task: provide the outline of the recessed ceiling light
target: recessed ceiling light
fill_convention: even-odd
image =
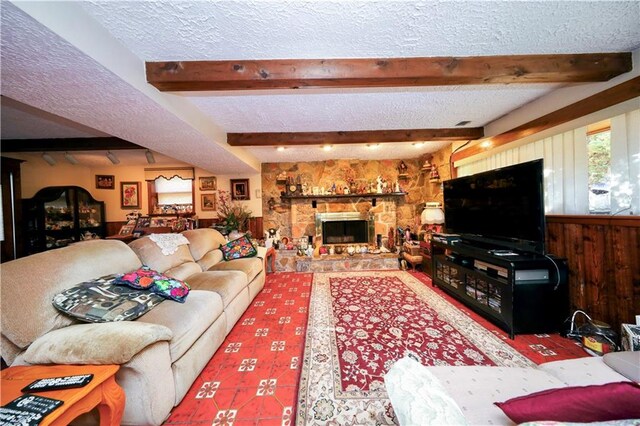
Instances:
[[[413,146],[417,148],[422,147],[424,144],[424,142],[415,142],[411,144],[413,145]]]
[[[472,121],[468,120],[466,120],[458,122],[455,126],[464,126],[470,123]]]
[[[485,148],[490,148],[492,145],[492,141],[488,140],[487,141],[483,141],[480,145],[481,147],[487,149]]]
[[[326,151],[328,151],[332,150],[333,146],[331,145],[323,145],[322,149]]]
[[[366,144],[367,148],[372,149],[376,149],[380,147],[380,144],[378,143],[374,143],[376,144]]]
[[[276,150],[281,152],[285,150],[285,147],[283,146],[278,146],[276,149]]]

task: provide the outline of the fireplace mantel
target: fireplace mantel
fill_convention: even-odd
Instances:
[[[308,195],[281,195],[281,200],[299,200],[330,199],[341,199],[374,198],[399,198],[403,197],[407,195],[404,191],[399,193],[377,193],[355,194],[342,194]]]

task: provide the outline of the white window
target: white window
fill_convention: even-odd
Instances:
[[[550,214],[587,214],[636,215],[640,214],[640,108],[611,118],[609,131],[603,132],[590,132],[591,126],[582,127],[509,149],[479,160],[462,165],[458,169],[458,176],[466,176],[484,171],[541,158],[544,160],[545,213]],[[609,167],[605,173],[606,163],[595,159],[600,156],[609,158]],[[608,155],[606,152],[608,139]]]
[[[176,176],[168,180],[167,178],[160,177],[155,180],[155,186],[158,197],[158,206],[187,205],[191,205],[193,201],[192,190],[192,180],[188,179],[182,179]]]
[[[605,124],[606,128],[588,132],[587,137],[588,158],[589,204],[589,213],[596,214],[611,214],[611,133],[608,120]]]

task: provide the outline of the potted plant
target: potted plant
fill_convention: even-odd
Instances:
[[[219,201],[217,213],[222,227],[225,234],[229,235],[229,239],[234,239],[248,232],[249,219],[251,218],[252,212],[244,205],[238,201],[231,201],[231,199],[229,191],[219,190]]]

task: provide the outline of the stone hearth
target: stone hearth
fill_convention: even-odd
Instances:
[[[297,256],[295,250],[277,250],[276,269],[279,272],[337,272],[357,270],[399,270],[398,255],[393,253],[368,254],[340,255],[325,255],[313,257],[301,256]]]

